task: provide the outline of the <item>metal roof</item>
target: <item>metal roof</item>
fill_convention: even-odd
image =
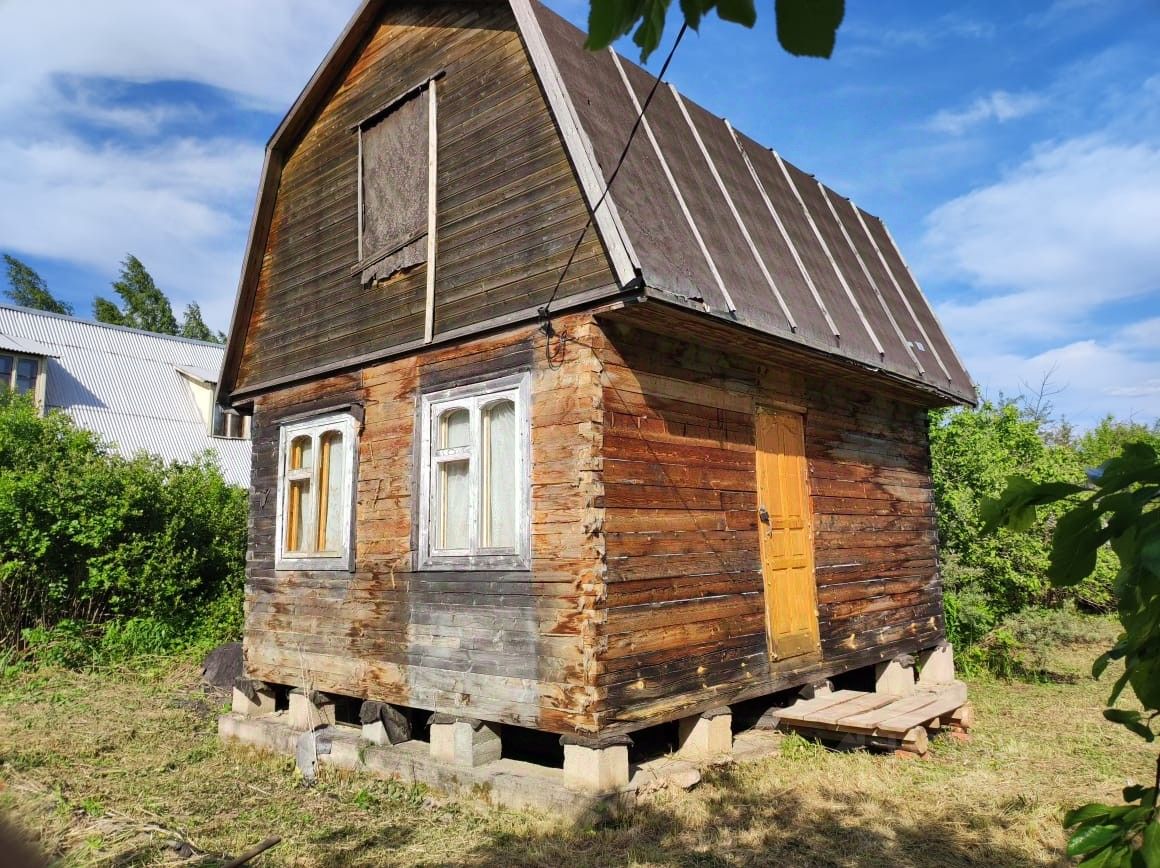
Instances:
[[[609,292],[642,287],[645,296],[692,309],[887,375],[946,401],[975,403],[974,385],[882,222],[668,86],[659,89],[610,191],[603,191],[655,78],[612,51],[586,52],[583,33],[535,0],[508,1],[620,285]],[[387,0],[365,0],[269,141],[232,319],[219,398],[228,403],[234,389],[284,160],[330,95],[387,7]]]
[[[224,350],[220,345],[157,334],[29,309],[0,305],[0,344],[34,342],[46,356],[45,408],[66,410],[79,426],[94,432],[128,456],[144,450],[168,461],[188,461],[204,451],[212,450],[227,482],[248,487],[250,470],[250,441],[211,437],[184,370],[210,376],[209,383],[216,381]]]
[[[648,294],[870,367],[967,403],[975,400],[972,382],[882,222],[667,85],[658,89],[608,196]],[[573,156],[586,152],[603,178],[609,177],[625,147],[627,137],[656,79],[650,73],[610,51],[585,51],[582,32],[538,2],[523,0],[533,13],[535,22],[520,20],[525,33],[537,29],[545,51],[537,70],[555,75],[579,127],[582,141],[570,143]],[[535,55],[534,35],[528,49]]]

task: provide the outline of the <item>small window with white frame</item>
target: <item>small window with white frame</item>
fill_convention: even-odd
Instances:
[[[422,452],[419,528],[420,567],[431,569],[527,569],[529,565],[529,466],[528,375],[522,374],[424,395],[421,408]]]
[[[340,413],[282,425],[280,432],[276,569],[350,570],[353,560],[352,528],[357,452],[355,419],[349,413]]]

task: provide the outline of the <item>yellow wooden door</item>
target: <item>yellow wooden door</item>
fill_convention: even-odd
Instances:
[[[756,417],[756,436],[759,533],[770,653],[775,660],[811,653],[819,648],[819,637],[813,552],[813,538],[804,443],[803,420],[799,413],[758,406]]]

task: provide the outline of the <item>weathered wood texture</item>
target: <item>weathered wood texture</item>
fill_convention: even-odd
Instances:
[[[603,465],[607,574],[597,685],[607,691],[601,722],[607,726],[671,717],[739,697],[771,692],[818,675],[856,668],[905,650],[931,645],[944,634],[924,409],[873,389],[854,375],[835,377],[811,372],[768,342],[761,357],[714,349],[707,333],[685,342],[634,328],[659,319],[642,307],[606,323],[599,348],[604,398]],[[757,402],[793,407],[803,413],[813,519],[821,653],[769,663],[756,512],[754,407]]]
[[[438,89],[437,244],[435,335],[522,311],[533,313],[551,294],[559,272],[586,224],[588,211],[507,3],[442,3],[385,7],[384,16],[317,117],[284,162],[235,392],[308,371],[423,340],[426,264],[364,287],[357,272],[357,138],[351,127],[402,92],[443,70]],[[557,295],[561,299],[615,284],[607,258],[593,228],[589,226]]]
[[[603,542],[599,522],[599,373],[593,352],[587,348],[591,319],[566,317],[556,321],[579,341],[555,348],[550,360],[541,334],[531,326],[497,337],[366,368],[360,371],[260,397],[255,408],[245,647],[247,672],[258,679],[413,706],[564,732],[595,729],[599,692],[593,684],[598,600],[602,595]],[[415,572],[412,565],[415,463],[414,436],[420,391],[521,371],[532,370],[532,571],[519,572]],[[365,426],[359,439],[356,572],[274,571],[278,420],[349,401],[365,405]]]
[[[685,341],[641,329],[662,319],[651,302],[609,320],[582,313],[556,319],[559,338],[548,345],[533,326],[264,395],[255,406],[251,546],[246,611],[246,668],[255,678],[329,691],[561,732],[630,729],[858,667],[935,644],[943,634],[924,410],[854,374],[800,373],[769,343],[761,359],[715,346],[710,332]],[[522,370],[532,370],[532,570],[528,572],[415,572],[413,566],[416,409],[421,392]],[[367,421],[359,442],[356,572],[352,574],[273,571],[278,419],[346,401],[363,402]],[[821,651],[770,664],[757,533],[753,406],[759,401],[802,409],[813,518]]]

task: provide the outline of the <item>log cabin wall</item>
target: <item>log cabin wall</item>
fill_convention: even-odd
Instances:
[[[835,376],[766,348],[762,359],[712,348],[707,334],[684,341],[643,331],[620,322],[604,321],[600,345],[604,406],[603,451],[607,586],[597,685],[604,696],[602,727],[628,728],[775,691],[933,644],[944,635],[925,409],[855,375]],[[756,515],[754,407],[757,402],[779,402],[803,408],[814,529],[821,653],[770,665]]]
[[[389,6],[332,94],[283,164],[252,311],[248,319],[234,395],[310,371],[423,342],[426,263],[364,286],[358,270],[358,139],[352,128],[401,93],[442,71],[437,88],[437,243],[434,336],[460,329],[481,329],[496,318],[544,305],[581,232],[585,234],[556,297],[559,301],[615,286],[603,247],[587,220],[588,210],[507,3],[443,2]]]
[[[589,344],[592,319],[577,315],[556,320],[577,342],[553,346],[550,359],[541,333],[531,326],[494,337],[369,367],[360,371],[270,393],[257,399],[253,420],[253,464],[245,616],[245,662],[250,677],[323,691],[561,732],[594,729],[598,695],[593,683],[603,568],[603,542],[600,534],[599,367]],[[421,392],[491,378],[522,370],[531,370],[532,570],[520,572],[437,572],[413,570],[417,407]],[[355,572],[274,570],[279,420],[351,402],[363,404],[366,422],[359,438]]]

